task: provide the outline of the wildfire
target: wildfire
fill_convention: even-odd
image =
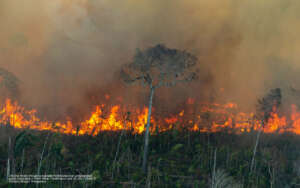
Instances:
[[[151,122],[151,132],[159,131],[160,132],[176,128],[185,128],[191,131],[210,132],[216,132],[224,130],[237,133],[247,132],[261,130],[266,133],[276,133],[291,132],[296,134],[300,134],[300,113],[295,105],[291,105],[291,111],[290,115],[284,116],[277,113],[275,108],[270,115],[270,118],[264,123],[256,118],[253,113],[239,112],[237,104],[233,103],[225,104],[200,104],[199,112],[190,113],[182,110],[177,113],[165,118],[158,118],[152,115]],[[111,131],[130,130],[138,134],[143,133],[147,122],[148,108],[136,109],[130,112],[126,112],[126,109],[122,108],[121,105],[107,106],[103,104],[96,106],[94,111],[90,114],[89,118],[84,121],[74,124],[70,118],[66,118],[65,122],[56,121],[56,122],[40,120],[37,116],[37,110],[27,110],[16,102],[7,99],[0,112],[0,123],[5,126],[12,126],[21,129],[47,130],[67,134],[82,135],[87,134],[92,135],[96,135],[103,131]],[[194,99],[188,99],[186,105],[196,105]]]

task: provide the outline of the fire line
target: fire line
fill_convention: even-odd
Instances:
[[[151,122],[151,132],[159,131],[160,132],[178,128],[185,128],[190,131],[209,132],[216,132],[226,130],[236,133],[240,133],[261,130],[266,133],[279,133],[290,132],[296,134],[300,134],[300,112],[295,105],[291,105],[291,111],[290,115],[283,116],[278,114],[275,110],[271,114],[267,122],[262,126],[261,121],[255,118],[254,113],[238,112],[236,103],[228,103],[226,104],[203,104],[197,114],[191,114],[182,110],[178,113],[169,117],[162,118],[152,117]],[[69,117],[64,121],[58,121],[55,122],[42,120],[37,116],[37,109],[27,110],[16,102],[7,99],[1,108],[0,115],[0,124],[7,125],[20,129],[25,129],[44,130],[66,134],[81,135],[87,134],[95,136],[102,131],[111,131],[130,130],[138,134],[143,133],[145,129],[144,125],[146,124],[148,110],[146,107],[142,109],[136,109],[130,118],[124,116],[124,110],[122,110],[120,105],[115,105],[108,108],[104,105],[97,105],[94,110],[87,119],[74,125]],[[187,105],[195,105],[193,99],[187,99]]]

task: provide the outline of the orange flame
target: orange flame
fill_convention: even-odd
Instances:
[[[291,113],[287,116],[280,116],[274,108],[267,122],[262,125],[261,121],[254,118],[254,113],[237,112],[238,108],[236,103],[218,104],[201,104],[201,107],[199,113],[188,118],[189,114],[182,110],[177,114],[161,119],[153,117],[151,119],[151,126],[150,131],[153,132],[156,130],[160,131],[166,131],[175,128],[179,128],[187,126],[190,131],[211,132],[215,132],[225,130],[232,131],[236,133],[249,132],[253,130],[262,130],[266,133],[278,133],[289,132],[297,134],[300,134],[300,113],[295,105],[291,105]],[[56,121],[58,122],[44,121],[38,118],[36,110],[25,110],[25,108],[12,101],[7,99],[0,112],[0,123],[3,125],[9,125],[21,129],[25,129],[46,130],[68,134],[81,135],[87,134],[92,135],[96,135],[103,131],[110,131],[131,130],[135,133],[139,134],[145,131],[145,126],[147,122],[148,109],[136,109],[130,118],[126,116],[120,105],[115,105],[108,108],[104,104],[96,106],[95,109],[87,120],[80,122],[76,125],[68,117],[64,122]],[[195,101],[188,98],[187,105],[195,105]],[[103,111],[109,109],[109,113],[106,115]]]

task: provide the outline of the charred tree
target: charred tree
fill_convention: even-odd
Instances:
[[[144,50],[137,49],[136,53],[132,62],[126,65],[122,68],[121,75],[122,79],[127,83],[140,82],[143,86],[147,86],[150,90],[149,99],[149,105],[146,129],[145,134],[145,138],[143,158],[143,163],[142,168],[145,173],[147,172],[147,162],[149,139],[149,133],[151,117],[152,103],[154,95],[155,90],[160,87],[169,87],[174,86],[178,83],[189,82],[195,79],[197,75],[195,69],[197,61],[196,57],[188,52],[175,49],[168,48],[161,44],[157,45]]]
[[[273,113],[273,110],[277,110],[280,107],[281,103],[282,96],[281,93],[281,88],[271,89],[270,91],[266,96],[259,100],[258,99],[257,111],[260,118],[265,122],[268,120],[271,114],[272,111]]]
[[[254,167],[255,157],[257,150],[258,145],[262,130],[270,117],[272,112],[277,111],[281,104],[282,95],[281,94],[281,88],[271,89],[270,91],[266,96],[261,99],[258,100],[257,109],[257,115],[261,122],[262,127],[259,129],[257,135],[255,145],[253,150],[253,154],[251,162],[250,171],[250,175],[252,172]]]

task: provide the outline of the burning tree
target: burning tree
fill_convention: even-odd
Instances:
[[[258,100],[257,109],[257,113],[258,117],[261,121],[261,123],[262,127],[259,130],[257,134],[257,136],[255,144],[253,151],[253,155],[250,168],[250,173],[252,173],[254,166],[255,157],[257,149],[258,143],[259,143],[260,135],[263,130],[264,126],[267,122],[271,115],[271,113],[277,111],[279,107],[281,104],[281,99],[282,97],[280,88],[275,88],[277,89],[272,89],[268,94],[261,99]]]
[[[262,120],[263,120],[263,123],[267,123],[266,122],[269,118],[272,112],[274,112],[274,110],[278,110],[278,109],[281,104],[281,99],[282,97],[280,88],[276,88],[271,90],[270,91],[266,96],[259,100],[258,101],[257,110],[260,115]]]
[[[145,173],[147,166],[147,162],[149,139],[149,131],[151,116],[152,103],[154,92],[157,88],[165,86],[166,87],[174,86],[178,83],[183,82],[188,82],[194,80],[197,76],[195,68],[196,67],[197,59],[195,56],[185,51],[175,49],[171,49],[161,44],[157,45],[144,50],[137,49],[136,53],[132,62],[124,66],[121,72],[122,79],[127,83],[133,83],[139,81],[142,85],[150,87],[150,93],[148,114],[145,134],[145,138],[143,159],[143,163],[142,168]]]

